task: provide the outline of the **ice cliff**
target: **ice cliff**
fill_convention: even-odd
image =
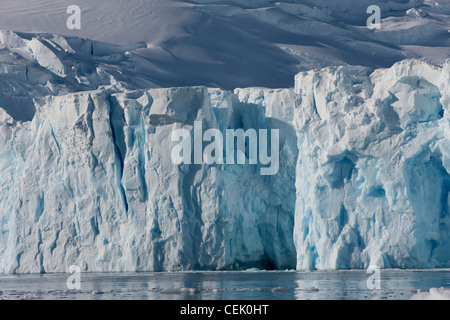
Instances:
[[[66,272],[68,265],[80,265],[84,271],[143,271],[262,268],[332,269],[361,268],[374,264],[384,267],[417,268],[450,267],[450,117],[450,60],[440,67],[417,60],[405,60],[388,69],[371,70],[365,67],[332,67],[304,72],[297,75],[294,89],[237,89],[233,92],[202,87],[129,90],[118,86],[35,98],[32,120],[20,121],[9,110],[0,109],[0,270],[7,273]],[[171,160],[171,131],[181,127],[192,130],[194,121],[202,121],[205,128],[280,129],[280,170],[276,176],[261,176],[257,165],[174,165]],[[60,77],[66,72],[59,67],[53,71]]]
[[[450,267],[450,211],[450,149],[449,112],[450,66],[449,61],[440,69],[419,61],[403,61],[388,69],[382,69],[374,71],[359,67],[326,69],[299,74],[296,78],[295,94],[301,102],[296,106],[293,124],[296,129],[299,153],[296,169],[296,203],[294,239],[297,251],[297,269],[310,268],[362,268],[371,264],[386,267],[415,268]]]
[[[127,271],[241,268],[253,267],[270,268],[295,268],[295,251],[292,235],[294,223],[296,143],[295,132],[289,124],[265,117],[263,107],[243,104],[232,93],[199,88],[157,89],[115,94],[89,92],[44,98],[37,102],[35,116],[31,122],[16,122],[3,112],[1,124],[1,215],[1,270],[9,272],[63,272],[68,265],[77,264],[89,271]],[[170,157],[170,133],[177,126],[189,127],[195,119],[203,120],[205,127],[238,127],[242,126],[279,127],[284,131],[283,167],[277,176],[263,178],[255,166],[174,166]]]

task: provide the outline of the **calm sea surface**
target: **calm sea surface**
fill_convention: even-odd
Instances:
[[[287,271],[205,272],[155,273],[81,273],[81,290],[68,290],[67,283],[70,274],[14,275],[0,275],[0,299],[114,299],[155,300],[159,299],[196,300],[208,299],[225,300],[255,300],[356,299],[409,299],[418,289],[427,290],[431,288],[450,287],[450,270],[429,271],[381,270],[379,279],[381,288],[373,290],[368,288],[368,278],[372,275],[360,270],[356,271],[306,272]]]

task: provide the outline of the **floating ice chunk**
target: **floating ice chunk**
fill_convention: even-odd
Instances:
[[[428,13],[427,13],[421,9],[411,8],[406,11],[406,15],[413,18],[423,18],[428,16]]]
[[[411,300],[450,300],[450,288],[446,287],[443,287],[439,288],[432,288],[428,290],[418,290],[418,292],[411,297]]]

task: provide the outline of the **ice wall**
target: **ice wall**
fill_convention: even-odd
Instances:
[[[46,272],[65,272],[70,265],[80,265],[84,271],[143,271],[263,268],[334,269],[367,267],[370,263],[385,267],[421,268],[450,267],[449,209],[450,205],[449,78],[450,62],[438,67],[415,60],[405,60],[388,69],[371,70],[363,67],[333,67],[300,73],[294,89],[238,89],[233,92],[197,87],[139,90],[124,90],[118,94],[104,89],[35,99],[35,115],[31,121],[19,122],[0,109],[0,270],[9,273]],[[194,121],[202,121],[204,128],[280,129],[280,170],[276,176],[260,176],[259,165],[174,165],[171,159],[171,131],[182,127],[192,132]]]
[[[297,268],[339,269],[367,267],[371,264],[383,267],[410,268],[450,267],[450,227],[449,206],[450,202],[449,77],[450,66],[448,62],[441,69],[419,61],[403,61],[388,69],[371,71],[366,68],[357,67],[333,68],[302,73],[297,76],[295,91],[301,101],[296,109],[294,122],[298,135],[299,152],[296,173],[296,205],[294,238],[297,250]]]
[[[0,269],[4,272],[65,272],[69,265],[79,265],[86,271],[151,271],[200,269],[295,268],[295,250],[293,242],[295,191],[296,138],[292,126],[265,117],[262,106],[241,104],[231,92],[199,88],[160,89],[114,94],[91,92],[44,98],[36,102],[36,113],[32,122],[16,122],[3,112],[1,124],[1,151],[0,206],[1,222]],[[170,133],[179,126],[192,130],[194,120],[204,121],[204,128],[265,128],[278,127],[281,133],[281,150],[283,166],[276,177],[262,177],[256,165],[217,166],[197,165],[174,165],[171,159]]]

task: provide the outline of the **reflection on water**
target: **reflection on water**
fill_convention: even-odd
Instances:
[[[450,270],[430,271],[381,270],[381,290],[372,290],[367,287],[367,280],[371,274],[361,271],[299,272],[292,271],[278,272],[273,271],[237,272],[192,272],[170,273],[121,273],[81,274],[81,290],[68,290],[66,283],[70,274],[18,275],[0,275],[0,299],[128,299],[199,300],[204,299],[227,300],[269,300],[350,299],[409,299],[418,289],[427,290],[431,288],[450,287]]]

